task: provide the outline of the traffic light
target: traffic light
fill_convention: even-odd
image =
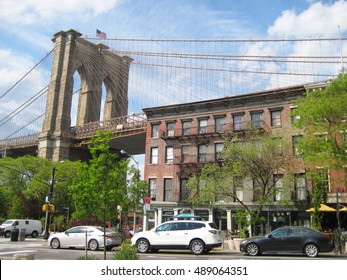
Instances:
[[[48,211],[52,213],[55,213],[55,205],[53,204],[49,204],[48,207]]]
[[[42,211],[45,212],[55,213],[56,209],[55,211],[55,205],[53,204],[44,204],[42,207]]]

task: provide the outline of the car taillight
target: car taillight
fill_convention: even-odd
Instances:
[[[216,230],[208,230],[209,232],[213,234],[217,234],[219,232]]]
[[[333,239],[332,238],[332,236],[330,235],[326,235],[325,234],[324,239],[329,240]]]

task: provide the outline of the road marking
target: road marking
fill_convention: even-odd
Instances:
[[[0,255],[16,254],[21,253],[34,253],[38,251],[35,250],[25,250],[21,251],[12,251],[4,252],[0,253]]]

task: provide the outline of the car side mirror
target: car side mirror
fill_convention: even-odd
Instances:
[[[273,238],[272,234],[268,234],[267,237],[269,238]]]

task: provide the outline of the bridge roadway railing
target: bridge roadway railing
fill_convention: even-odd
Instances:
[[[81,126],[70,127],[75,139],[80,140],[87,139],[95,135],[97,130],[110,130],[115,133],[118,133],[124,135],[132,134],[145,131],[146,127],[146,116],[144,113],[134,114],[122,117],[115,118],[105,121],[92,122]],[[0,140],[0,150],[13,149],[20,148],[24,148],[33,146],[38,145],[38,139],[39,133],[37,133],[6,139]]]

